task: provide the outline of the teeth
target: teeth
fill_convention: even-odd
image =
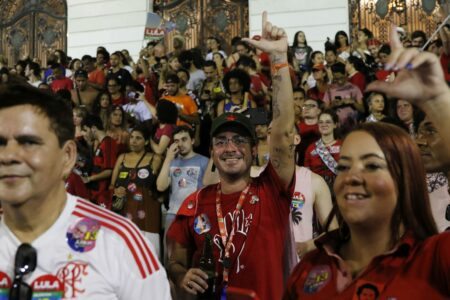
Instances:
[[[347,194],[345,197],[346,200],[361,200],[365,198],[365,196],[361,194]]]

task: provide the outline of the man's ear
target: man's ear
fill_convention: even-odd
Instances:
[[[301,136],[299,134],[295,134],[294,137],[294,145],[299,145],[301,141]]]
[[[68,178],[76,162],[77,156],[77,147],[75,141],[71,140],[67,141],[66,141],[62,147],[63,155],[62,167],[63,165],[62,172],[62,177],[63,179]]]

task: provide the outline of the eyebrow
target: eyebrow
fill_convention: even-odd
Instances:
[[[368,153],[359,157],[360,159],[365,160],[371,158],[375,158],[383,160],[385,160],[385,158],[375,153]],[[352,158],[347,156],[340,156],[340,160],[352,160]]]
[[[13,137],[20,143],[31,141],[41,144],[45,142],[44,141],[41,137],[34,135],[21,135]]]

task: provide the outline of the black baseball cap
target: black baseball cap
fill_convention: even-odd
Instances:
[[[81,70],[77,70],[74,75],[74,78],[81,77],[88,78],[88,74],[85,70],[79,69]]]
[[[237,129],[245,134],[250,137],[254,140],[256,140],[256,135],[254,127],[251,122],[249,118],[247,118],[244,114],[238,113],[224,113],[213,120],[211,128],[211,136],[214,137],[218,133],[229,130],[233,131]]]

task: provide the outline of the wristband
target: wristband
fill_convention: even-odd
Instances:
[[[273,75],[277,74],[280,69],[284,68],[289,66],[290,65],[286,62],[282,63],[276,64],[272,64],[271,69]]]

